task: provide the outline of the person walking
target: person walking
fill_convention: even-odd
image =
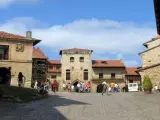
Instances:
[[[11,74],[11,67],[9,67],[8,70],[7,74],[8,80],[8,84],[10,87],[11,81],[11,77],[12,79]]]
[[[107,96],[108,94],[108,85],[105,81],[102,83],[103,87],[102,96],[106,91]]]
[[[66,85],[64,81],[62,85],[63,91],[66,91]]]
[[[68,92],[71,92],[71,85],[72,84],[68,83],[68,87],[67,88]]]
[[[52,86],[52,91],[56,94],[57,83],[56,80],[54,80]]]
[[[22,73],[23,72],[19,72],[18,77],[18,86],[20,87],[24,87],[25,77]]]

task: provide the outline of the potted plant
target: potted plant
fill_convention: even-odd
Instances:
[[[151,80],[149,76],[144,76],[143,84],[142,82],[143,88],[145,93],[150,94],[152,93],[152,89],[153,87]]]

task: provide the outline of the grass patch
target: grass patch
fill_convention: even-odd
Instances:
[[[46,96],[41,96],[43,95],[38,94],[38,91],[34,89],[28,88],[21,88],[13,86],[0,86],[0,88],[4,93],[5,96],[11,96],[11,97],[20,99],[22,103],[25,103],[30,102],[36,100],[40,100],[46,98]]]

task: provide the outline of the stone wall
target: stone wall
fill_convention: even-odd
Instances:
[[[142,58],[142,62],[143,66],[141,67],[144,67],[159,63],[160,63],[159,59],[160,61],[160,55],[159,50],[160,52],[160,46],[155,48],[154,48],[141,54]]]
[[[154,85],[155,85],[159,84],[160,80],[160,66],[156,66],[158,67],[155,67],[148,69],[142,71],[144,72],[140,72],[142,83],[145,75],[149,75],[149,77],[150,77],[153,84]]]
[[[157,39],[157,40],[147,43],[148,49],[149,49],[158,45],[160,45],[160,39]]]
[[[85,69],[89,70],[88,71],[88,80],[91,80],[92,78],[92,64],[91,55],[89,54],[74,54],[72,55],[62,54],[61,60],[62,66],[62,80],[66,80],[66,70],[69,69],[70,71],[71,76],[71,80],[69,81],[68,79],[67,82],[71,82],[71,83],[75,81],[76,80],[82,80],[83,82],[84,75],[83,77],[84,73],[83,75]],[[84,62],[81,62],[79,61],[80,57],[84,57]],[[74,57],[74,62],[70,62],[70,57]]]
[[[11,85],[15,85],[16,86],[18,85],[17,81],[18,73],[20,72],[24,73],[23,74],[26,78],[25,87],[30,87],[31,82],[32,70],[32,56],[33,46],[31,42],[30,43],[22,42],[21,43],[24,45],[24,51],[22,52],[17,52],[16,49],[16,44],[20,42],[16,40],[14,41],[0,41],[0,45],[9,45],[9,60],[0,60],[0,67],[11,67],[12,69],[11,68],[12,78]]]

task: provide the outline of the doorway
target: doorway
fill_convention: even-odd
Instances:
[[[102,93],[103,89],[103,85],[101,84],[100,83],[97,87],[97,91],[96,92],[98,93]]]
[[[74,82],[73,82],[72,86],[73,84],[74,88],[75,92],[79,92],[79,90],[77,86],[77,85],[79,82],[80,81],[76,81]]]
[[[9,80],[9,69],[5,67],[0,67],[0,84],[8,84]]]

